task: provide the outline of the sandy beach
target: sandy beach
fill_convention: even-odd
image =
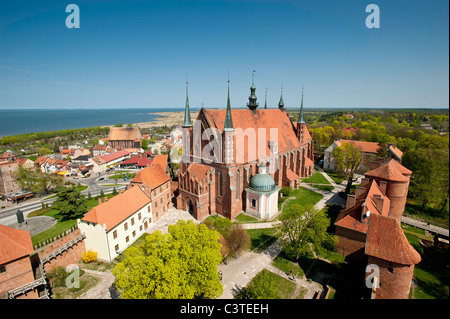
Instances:
[[[166,126],[179,125],[183,124],[184,116],[184,111],[177,111],[173,112],[168,112],[150,113],[148,114],[153,114],[160,115],[160,117],[155,118],[155,120],[151,122],[147,122],[133,123],[133,126],[136,126],[140,128],[148,128],[162,126]],[[196,119],[199,112],[195,110],[195,112],[191,111],[191,118],[193,121]],[[114,125],[108,125],[108,127],[112,127]]]

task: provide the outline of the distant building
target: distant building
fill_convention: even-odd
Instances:
[[[333,142],[324,152],[324,158],[323,169],[333,171],[337,170],[337,164],[333,154],[334,149],[343,145],[343,143],[349,143],[353,145],[359,149],[362,154],[361,164],[357,172],[361,174],[371,169],[371,162],[377,161],[378,153],[380,149],[379,143],[373,142],[360,141],[352,140],[338,139]],[[398,148],[396,148],[395,144],[389,143],[387,153],[387,159],[393,158],[400,162],[403,154]]]
[[[145,232],[149,226],[166,213],[171,205],[172,194],[170,186],[170,177],[166,174],[167,156],[156,156],[151,165],[141,170],[131,182],[129,188],[109,200],[105,200],[86,214],[82,219],[78,221],[78,225],[82,233],[86,234],[86,250],[92,249],[98,253],[98,258],[102,260],[111,261],[115,258]]]
[[[123,149],[142,148],[142,136],[138,127],[111,127],[108,139],[108,146],[112,148],[119,149]]]

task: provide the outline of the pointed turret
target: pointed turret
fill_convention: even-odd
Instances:
[[[234,159],[234,139],[235,131],[233,125],[231,111],[230,94],[230,90],[229,79],[228,82],[228,90],[227,107],[223,132],[223,164],[229,164],[233,163]]]
[[[228,92],[227,105],[226,116],[225,120],[224,131],[234,130],[231,113],[230,96],[230,90],[229,79],[228,82]]]
[[[184,118],[183,127],[193,127],[192,122],[190,114],[189,104],[188,91],[188,83],[186,80],[186,96],[185,111]]]
[[[301,104],[299,116],[297,123],[301,124],[305,124],[305,122],[303,118],[303,98],[304,88],[302,88],[302,90]]]
[[[284,112],[284,103],[282,95],[282,92],[283,88],[281,88],[281,94],[280,99],[278,104],[278,108],[282,111]]]
[[[267,89],[266,87],[265,94],[265,102],[264,109],[267,109]]]
[[[255,110],[259,105],[257,102],[257,98],[255,94],[256,86],[255,88],[254,81],[254,72],[256,71],[253,71],[252,76],[252,86],[250,87],[251,93],[251,94],[249,97],[249,102],[247,105],[251,110]]]

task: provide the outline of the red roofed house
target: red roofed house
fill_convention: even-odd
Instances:
[[[130,154],[128,151],[124,150],[121,150],[116,152],[105,155],[101,157],[105,163],[106,167],[109,168],[117,165],[121,162],[130,158]]]
[[[374,298],[393,299],[408,299],[414,267],[421,260],[420,256],[408,242],[400,224],[405,206],[411,172],[396,161],[391,159],[390,161],[376,169],[367,172],[361,182],[361,186],[357,187],[353,194],[348,194],[346,205],[335,221],[336,234],[340,238],[335,250],[352,260],[356,260],[379,268],[376,281],[381,284],[377,289],[373,289]],[[366,277],[372,274],[367,272]]]
[[[34,252],[29,231],[15,229],[0,224],[0,299],[5,298],[30,299],[37,299],[41,295],[46,296],[45,291],[46,282],[39,270],[34,269],[30,257]]]
[[[115,258],[145,232],[149,226],[157,220],[167,211],[170,206],[172,194],[170,187],[170,179],[165,172],[165,162],[162,166],[160,160],[141,170],[131,182],[128,189],[114,197],[101,203],[86,214],[82,219],[78,221],[78,225],[82,233],[86,234],[86,250],[92,249],[98,253],[98,258],[102,260],[111,261]],[[161,156],[163,160],[167,160],[167,156]]]
[[[303,117],[303,102],[301,106],[299,120],[294,124],[285,112],[283,100],[281,96],[278,109],[258,109],[255,92],[256,88],[252,85],[247,109],[231,109],[229,93],[226,109],[201,109],[194,126],[191,121],[188,98],[186,95],[185,116],[183,126],[183,153],[179,171],[179,194],[177,198],[177,209],[187,210],[198,220],[217,213],[233,220],[240,212],[248,210],[247,189],[250,185],[252,177],[258,175],[258,165],[267,165],[269,178],[262,178],[268,182],[274,181],[270,188],[286,186],[299,187],[301,177],[311,176],[313,169],[313,142]],[[267,212],[261,211],[261,216],[267,216]],[[208,135],[208,141],[201,137]],[[214,145],[218,145],[213,152]],[[210,143],[212,139],[216,144]]]
[[[108,139],[108,146],[112,148],[120,149],[133,148],[142,148],[142,136],[138,127],[111,127],[110,132]]]
[[[123,168],[143,168],[149,166],[152,162],[152,160],[142,154],[140,154],[133,157],[132,157],[125,161],[121,163],[120,164],[119,166]]]
[[[98,253],[98,259],[110,262],[115,258],[138,238],[142,235],[152,221],[150,199],[139,187],[132,187],[114,197],[101,203],[88,212],[78,223],[79,230],[86,235],[85,244],[86,250],[92,250]]]
[[[147,167],[139,171],[135,177],[131,180],[130,185],[135,187],[139,187],[149,196],[152,203],[152,220],[155,221],[159,219],[163,215],[164,215],[171,206],[172,192],[170,185],[171,180],[167,173],[167,155],[156,155],[151,164]]]
[[[378,143],[372,142],[360,141],[352,140],[338,139],[324,151],[324,161],[323,168],[327,170],[335,171],[337,169],[337,165],[333,155],[333,152],[336,147],[340,147],[344,143],[349,143],[355,146],[360,150],[362,154],[362,158],[360,166],[357,172],[362,174],[371,169],[371,164],[377,161],[378,153],[380,146]],[[397,148],[396,148],[395,144],[389,143],[387,151],[387,160],[392,158],[401,163],[403,153]]]

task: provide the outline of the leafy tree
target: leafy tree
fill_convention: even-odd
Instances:
[[[38,152],[39,156],[42,156],[47,155],[52,153],[53,152],[49,149],[44,147],[41,147]]]
[[[176,225],[169,225],[168,233],[163,234],[159,231],[155,231],[147,236],[143,244],[138,247],[130,247],[125,252],[125,259],[117,264],[113,271],[116,278],[116,286],[122,293],[121,297],[125,299],[166,299],[216,298],[221,295],[223,291],[216,265],[221,261],[219,238],[219,233],[209,229],[203,224],[197,225],[191,221],[179,220]]]
[[[269,270],[264,269],[255,276],[248,286],[241,290],[241,292],[237,295],[237,299],[276,299],[277,297],[276,287],[276,283],[273,277],[271,276]]]
[[[145,150],[149,149],[148,148],[149,143],[147,139],[143,138],[145,139],[142,139],[142,148]]]
[[[421,202],[423,211],[429,206],[436,206],[441,214],[446,205],[448,200],[449,170],[449,151],[448,146],[439,149],[433,148],[418,148],[410,150],[404,155],[402,163],[413,172],[410,184],[410,194]]]
[[[83,216],[87,212],[86,199],[85,195],[82,194],[76,186],[71,186],[70,188],[66,188],[62,191],[57,194],[58,198],[57,199],[52,206],[60,211],[58,215],[60,216],[62,220],[69,220],[79,218]]]
[[[332,235],[328,235],[326,231],[330,224],[330,220],[323,211],[320,211],[313,207],[304,206],[298,203],[295,203],[284,210],[282,215],[278,218],[281,222],[281,231],[284,247],[285,251],[296,259],[310,254],[310,244],[319,245],[328,244]]]
[[[354,174],[360,166],[362,158],[362,155],[358,148],[352,144],[345,142],[340,147],[336,147],[333,151],[333,157],[335,158],[337,166],[339,171],[343,172],[347,177],[347,183],[345,191],[346,195],[350,193],[350,189],[353,181]]]

